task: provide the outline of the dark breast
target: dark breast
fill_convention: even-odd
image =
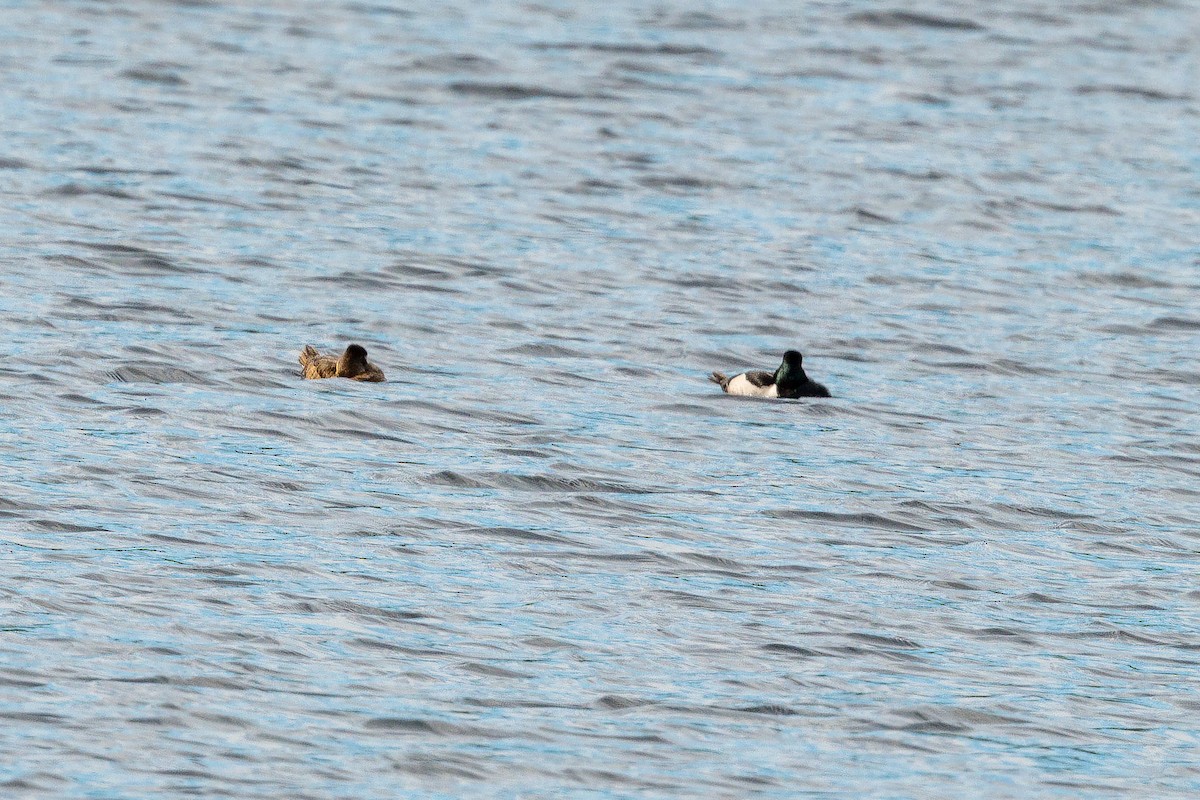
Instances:
[[[822,384],[809,380],[802,383],[788,386],[779,386],[779,397],[789,399],[803,397],[829,397],[831,396],[827,389]]]

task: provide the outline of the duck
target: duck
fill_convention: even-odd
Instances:
[[[784,353],[781,364],[774,373],[759,370],[749,371],[728,378],[724,373],[714,371],[709,379],[721,386],[726,393],[732,395],[772,398],[831,397],[827,387],[808,378],[802,366],[802,354],[795,350],[789,350]]]
[[[367,361],[367,350],[359,344],[349,344],[340,357],[321,355],[312,345],[306,345],[299,357],[304,379],[318,379],[338,377],[369,382],[381,382],[385,380],[383,370]]]

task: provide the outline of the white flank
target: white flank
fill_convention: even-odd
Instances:
[[[765,387],[758,387],[752,384],[743,373],[735,376],[729,380],[725,388],[727,393],[733,395],[774,398],[778,397],[778,391],[775,383]]]

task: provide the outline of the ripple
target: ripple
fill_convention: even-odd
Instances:
[[[465,474],[449,471],[442,471],[426,477],[425,482],[434,485],[444,485],[459,488],[500,488],[533,492],[589,492],[628,494],[646,494],[662,491],[661,489],[642,487],[583,478],[536,475],[522,475],[503,473],[485,473]]]
[[[448,89],[452,92],[465,95],[473,95],[492,99],[509,100],[523,100],[539,98],[568,99],[573,100],[583,99],[585,95],[579,93],[546,87],[514,84],[467,82],[460,81],[449,84]]]
[[[859,22],[882,28],[902,28],[911,27],[947,30],[980,31],[987,29],[982,25],[970,19],[944,17],[898,10],[891,11],[865,12],[852,15],[847,19],[854,22]]]
[[[3,152],[0,425],[1,750],[22,755],[2,777],[8,794],[313,798],[403,796],[788,796],[798,785],[832,797],[1002,795],[1194,795],[1195,706],[1179,690],[1198,669],[1193,562],[1200,520],[1194,168],[1194,88],[1179,79],[1191,53],[1179,16],[1151,3],[935,7],[531,4],[246,3],[184,2],[0,8],[9,123]],[[838,400],[726,402],[705,377],[712,367],[772,364],[794,346]],[[389,374],[387,384],[301,380],[295,358],[306,341],[328,349],[362,342]],[[1131,752],[1156,754],[1152,780]]]

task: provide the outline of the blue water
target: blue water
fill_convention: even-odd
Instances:
[[[1189,797],[1200,793],[1196,685],[1200,660],[1200,455],[1198,106],[1200,8],[1191,3],[957,3],[891,7],[859,2],[526,4],[238,3],[9,3],[0,8],[0,323],[0,787],[5,797],[363,798],[368,797]],[[707,373],[773,368],[791,347],[833,399],[771,402],[724,397]],[[388,382],[301,381],[297,356],[306,343],[334,353],[359,341]]]

